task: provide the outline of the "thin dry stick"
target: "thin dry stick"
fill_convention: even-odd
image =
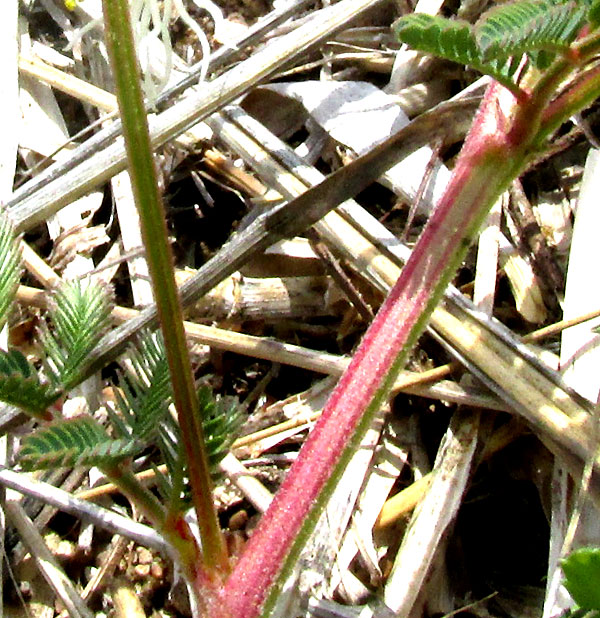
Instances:
[[[364,300],[356,287],[342,268],[338,261],[330,250],[321,240],[316,230],[312,227],[307,233],[313,249],[323,262],[326,269],[340,288],[344,293],[363,319],[368,323],[373,319],[374,315],[372,310]]]
[[[294,366],[330,375],[341,375],[349,362],[349,358],[326,353],[319,352],[291,344],[211,327],[186,321],[184,325],[188,336],[194,341],[241,354]],[[494,409],[506,409],[495,398],[473,390],[468,391],[451,383],[439,385],[425,383],[436,381],[445,373],[445,368],[431,370],[425,373],[403,372],[394,386],[395,391],[403,390],[407,393],[455,402],[466,403]],[[17,299],[21,302],[34,306],[45,307],[47,302],[47,291],[20,286],[17,293]],[[133,320],[141,313],[136,310],[123,307],[114,307],[112,314],[113,319],[119,323]]]
[[[424,171],[423,176],[416,195],[410,207],[406,223],[400,237],[400,242],[405,242],[411,229],[414,219],[423,197],[424,193],[428,186],[441,150],[443,143],[442,139],[436,139],[432,147],[432,151],[430,159]]]
[[[100,567],[87,584],[82,594],[82,598],[86,601],[91,598],[102,589],[107,587],[110,579],[114,574],[128,547],[130,540],[122,536],[116,536],[113,540],[108,556],[103,561]]]
[[[575,318],[560,321],[542,328],[523,336],[522,339],[525,342],[535,342],[554,336],[567,329],[593,319],[600,316],[600,309],[583,314]]]

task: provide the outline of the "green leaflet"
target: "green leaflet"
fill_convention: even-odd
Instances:
[[[30,364],[22,353],[17,350],[4,351],[0,349],[0,400],[19,407],[36,418],[46,418],[46,409],[59,398],[62,392],[52,384],[42,383],[35,368]]]
[[[511,62],[508,54],[495,58],[485,59],[483,53],[478,47],[473,27],[467,22],[460,20],[453,20],[441,17],[416,13],[401,17],[394,25],[395,32],[400,41],[418,50],[436,55],[457,63],[467,65],[491,76],[508,87],[514,89],[514,83],[511,78],[518,67],[517,63]]]
[[[172,389],[162,337],[157,333],[144,333],[129,353],[130,365],[121,376],[119,389],[115,389],[118,413],[111,414],[111,419],[120,436],[133,436],[139,441],[154,443],[159,449],[167,467],[168,474],[164,475],[158,472],[159,489],[166,500],[171,501],[186,491],[182,481],[187,475],[180,428],[175,419],[169,412],[169,406],[172,400]],[[198,392],[201,418],[209,461],[213,472],[237,436],[242,417],[237,402],[227,404],[224,400],[215,398],[208,387],[201,387]]]
[[[58,421],[44,428],[39,429],[24,440],[19,455],[19,460],[24,469],[37,469],[55,467],[94,466],[113,465],[138,453],[142,446],[134,439],[112,439],[100,424],[91,417],[85,416],[67,420]]]
[[[464,64],[471,64],[479,61],[480,54],[470,24],[460,20],[453,20],[426,14],[417,13],[400,18],[395,25],[396,32],[402,41],[414,47],[455,61]]]
[[[41,338],[44,349],[49,359],[48,370],[50,379],[63,387],[66,392],[77,384],[80,370],[88,356],[99,340],[109,323],[111,308],[110,296],[107,291],[88,281],[70,281],[61,286],[55,294],[52,306],[49,311],[50,320],[53,327],[52,331],[46,324],[42,329]]]
[[[4,325],[9,310],[14,300],[20,277],[20,247],[12,225],[8,218],[3,213],[0,217],[0,328]]]
[[[0,350],[0,400],[19,407],[34,417],[49,420],[48,407],[77,382],[80,369],[88,355],[96,344],[108,322],[111,308],[109,296],[105,291],[94,285],[75,281],[65,284],[56,292],[53,305],[49,312],[53,329],[46,324],[42,326],[41,338],[46,356],[45,361],[49,383],[42,381],[37,369],[17,350],[5,351]],[[5,217],[0,217],[0,323],[4,321],[7,312],[14,299],[20,276],[20,250],[12,226]]]
[[[600,0],[592,0],[590,8],[588,14],[588,20],[591,26],[595,28],[600,24]]]
[[[166,460],[173,464],[172,473],[177,474],[180,447],[183,443],[179,427],[168,410],[172,397],[172,390],[164,346],[160,335],[145,333],[130,351],[131,366],[123,375],[121,381],[121,392],[115,392],[125,426],[120,429],[140,440],[156,437],[157,444]],[[222,459],[237,436],[241,418],[237,401],[228,402],[222,399],[216,399],[208,387],[204,386],[198,389],[200,414],[210,463],[214,467]]]
[[[120,389],[115,389],[115,396],[121,413],[126,424],[120,431],[126,431],[126,435],[133,435],[139,440],[147,440],[156,434],[160,425],[168,413],[168,408],[172,398],[172,389],[164,347],[160,335],[147,333],[140,337],[136,345],[129,350],[130,368],[120,376]]]
[[[574,600],[584,610],[600,610],[600,548],[589,547],[575,550],[566,558],[562,561],[561,566],[566,578],[564,584]]]
[[[495,7],[484,14],[473,28],[478,46],[484,60],[500,56],[519,55],[526,52],[544,49],[549,50],[565,51],[573,41],[585,21],[587,10],[584,2],[570,1],[559,3],[548,0],[524,0],[517,2]]]
[[[491,76],[514,91],[518,88],[514,80],[514,76],[523,52],[539,69],[548,66],[555,53],[566,52],[588,19],[593,26],[600,22],[600,0],[521,0],[496,6],[484,13],[474,26],[464,21],[422,14],[412,14],[404,16],[397,21],[394,27],[399,40],[414,48],[473,68]]]
[[[158,474],[159,488],[172,505],[184,505],[181,499],[185,493],[184,480],[187,474],[179,425],[168,410],[173,394],[163,342],[159,334],[145,333],[130,350],[128,368],[120,375],[120,389],[114,389],[117,410],[108,412],[117,439],[113,438],[92,416],[86,416],[56,422],[37,430],[25,439],[18,459],[25,469],[49,468],[55,466],[114,466],[124,459],[132,457],[151,444],[156,444],[168,469],[168,475]],[[45,343],[52,361],[58,368],[55,379],[64,374],[68,356],[66,350],[84,347],[93,334],[77,337],[69,322],[80,325],[84,317],[97,329],[109,308],[106,297],[99,289],[74,284],[57,298],[53,321],[56,333],[45,332]],[[222,400],[214,398],[209,388],[201,387],[198,392],[202,425],[205,432],[209,462],[214,469],[227,452],[238,433],[241,417],[237,403],[228,405]],[[0,354],[0,398],[7,400],[2,389],[5,382],[7,393],[29,393],[28,398],[37,400],[42,411],[62,392],[53,386],[40,384],[35,368],[29,364],[19,351]],[[23,400],[10,402],[24,407]]]
[[[213,470],[227,453],[238,435],[242,419],[238,403],[234,400],[216,399],[208,387],[203,386],[198,391],[204,434],[210,463]]]
[[[204,386],[198,390],[200,412],[209,464],[213,477],[218,476],[218,464],[227,453],[231,445],[238,436],[242,418],[240,407],[235,400],[216,399],[208,387]],[[171,504],[171,508],[179,509],[189,507],[190,499],[190,487],[186,481],[188,473],[180,428],[170,414],[161,426],[157,442],[167,468],[167,474],[163,474],[156,470],[159,490],[164,499]]]
[[[239,429],[243,418],[241,412],[239,404],[232,398],[215,398],[208,386],[203,386],[198,389],[199,406],[207,453],[212,474],[217,476],[217,466],[229,450],[239,433]],[[168,415],[161,427],[157,442],[166,463],[170,478],[177,484],[177,480],[183,476],[187,476],[180,429],[173,417]]]

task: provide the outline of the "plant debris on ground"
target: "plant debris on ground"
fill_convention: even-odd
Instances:
[[[396,39],[391,24],[415,4],[375,2],[347,25],[308,49],[295,49],[292,33],[329,3],[224,1],[216,10],[198,1],[179,14],[176,6],[163,25],[156,18],[171,3],[135,2],[140,57],[151,128],[184,98],[202,97],[208,84],[236,67],[248,67],[247,82],[204,117],[163,130],[157,141],[156,160],[178,281],[181,285],[262,212],[318,183],[410,122],[414,117],[451,99],[458,101],[452,131],[443,131],[299,238],[279,239],[185,309],[195,377],[225,401],[238,400],[244,424],[230,456],[223,459],[213,495],[232,556],[238,555],[295,457],[446,184],[487,80],[473,69],[409,50]],[[567,608],[558,564],[573,509],[579,525],[566,546],[598,545],[597,512],[538,435],[509,404],[516,385],[510,372],[499,386],[478,363],[496,362],[482,339],[477,356],[465,357],[455,340],[464,339],[473,323],[456,298],[462,294],[476,305],[516,372],[531,361],[534,372],[561,370],[569,394],[596,402],[598,388],[597,325],[596,104],[564,127],[494,208],[455,280],[444,307],[466,330],[443,332],[440,321],[422,337],[392,396],[358,449],[299,564],[292,605],[295,616],[387,616],[378,604],[386,590],[398,596],[397,616],[437,618],[448,615],[487,617],[557,616]],[[9,17],[3,23],[4,130],[0,176],[3,203],[19,215],[24,271],[5,341],[38,366],[42,358],[38,336],[50,294],[59,280],[91,279],[113,290],[115,323],[130,319],[153,301],[136,212],[124,163],[108,152],[116,138],[93,142],[103,131],[115,126],[116,107],[101,23],[101,2],[82,0],[70,11],[58,0],[6,0]],[[35,561],[36,546],[15,522],[27,516],[92,616],[186,616],[191,614],[184,586],[157,541],[145,547],[139,533],[91,522],[78,508],[58,509],[50,485],[144,524],[143,518],[96,470],[50,469],[36,475],[42,496],[2,475],[33,425],[6,404],[1,415],[5,448],[0,483],[11,487],[6,494],[4,610],[9,615],[55,616],[66,613]],[[124,378],[123,362],[115,360],[60,401],[64,417],[90,412],[105,427],[120,392],[108,387]],[[421,9],[474,23],[494,2],[462,0]],[[274,71],[253,75],[247,62],[289,37],[289,61],[273,54]],[[135,471],[155,485],[163,462],[151,448],[134,460]],[[195,74],[183,91],[164,99],[177,83]],[[90,146],[79,162],[72,155],[82,144]],[[531,360],[523,361],[519,340],[525,340]],[[411,537],[419,549],[401,552]],[[210,45],[211,63],[203,66],[203,55]],[[560,321],[585,319],[575,326]]]

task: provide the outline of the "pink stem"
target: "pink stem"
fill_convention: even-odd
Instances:
[[[506,100],[512,105],[514,99],[507,90],[496,84],[491,86],[477,115],[447,189],[420,238],[411,257],[364,337],[349,366],[327,403],[320,419],[310,435],[267,512],[254,532],[225,585],[223,601],[231,616],[238,618],[254,618],[258,616],[282,565],[311,510],[349,446],[357,442],[373,416],[365,416],[365,410],[378,407],[405,361],[406,355],[424,328],[428,317],[441,295],[487,210],[502,188],[505,177],[511,174],[514,166],[509,163],[511,147],[506,133],[505,116],[500,112],[499,101]]]

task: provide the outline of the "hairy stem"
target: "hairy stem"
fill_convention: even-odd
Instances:
[[[174,401],[179,417],[187,460],[193,501],[198,517],[205,569],[225,574],[228,570],[228,557],[212,501],[212,486],[201,424],[199,408],[183,325],[183,318],[173,272],[173,261],[169,245],[163,207],[160,199],[139,78],[139,72],[129,14],[128,0],[103,0],[107,45],[111,60],[122,121],[133,191],[140,218],[143,238],[160,322],[163,333],[174,392]]]
[[[489,90],[461,155],[446,193],[437,207],[401,275],[367,332],[351,363],[326,405],[321,418],[311,433],[269,509],[251,538],[226,585],[225,595],[229,612],[238,618],[250,618],[269,615],[284,581],[291,573],[301,549],[313,529],[330,492],[403,366],[409,351],[425,328],[429,315],[439,300],[491,205],[516,173],[523,158],[508,141],[504,125],[505,117],[499,110],[499,98],[513,105],[514,96],[496,83]]]

